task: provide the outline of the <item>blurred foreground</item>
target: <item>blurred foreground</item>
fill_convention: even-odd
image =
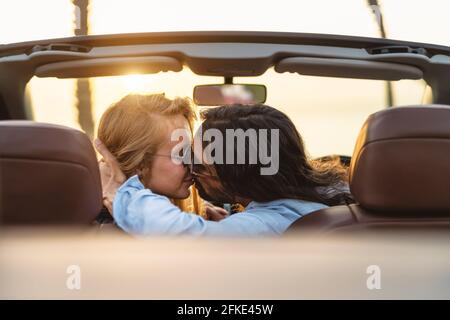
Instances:
[[[277,239],[162,238],[135,239],[119,233],[106,231],[100,234],[91,232],[71,230],[31,228],[27,229],[2,229],[0,235],[0,299],[7,299],[254,299],[450,299],[450,293],[450,235],[436,232],[398,235],[394,236],[386,234],[354,235],[343,237],[288,237]],[[367,289],[374,266],[379,267],[380,289]],[[79,269],[79,290],[68,287],[74,266]]]

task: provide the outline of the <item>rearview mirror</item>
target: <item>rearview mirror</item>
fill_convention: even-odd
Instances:
[[[214,106],[236,104],[253,104],[264,103],[266,100],[266,88],[264,85],[246,84],[219,84],[215,85],[202,85],[194,87],[193,97],[196,104],[200,106]]]

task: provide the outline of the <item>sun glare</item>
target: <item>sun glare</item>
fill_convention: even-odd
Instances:
[[[123,86],[125,90],[126,91],[130,93],[141,93],[148,92],[152,87],[154,83],[154,79],[149,75],[135,74],[131,74],[126,76],[122,77]]]

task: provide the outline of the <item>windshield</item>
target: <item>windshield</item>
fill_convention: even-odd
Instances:
[[[305,142],[307,149],[312,157],[316,157],[333,154],[351,155],[359,131],[366,118],[372,113],[385,108],[385,81],[317,77],[286,73],[281,74],[270,69],[260,77],[235,78],[234,83],[251,83],[262,84],[267,87],[267,104],[277,108],[284,112],[292,119]],[[100,118],[107,107],[129,93],[165,93],[170,99],[179,96],[192,97],[194,85],[222,83],[224,78],[199,76],[186,68],[181,72],[172,72],[149,75],[134,75],[110,77],[90,78],[89,87],[91,98],[91,110],[83,110],[77,98],[76,90],[77,82],[71,79],[41,78],[33,77],[28,86],[34,119],[38,121],[57,123],[84,130],[94,132]],[[427,90],[424,80],[402,80],[392,83],[393,87],[394,105],[408,105],[421,103]],[[87,128],[92,121],[93,125],[91,129]]]
[[[356,0],[334,1],[326,0],[304,1],[278,0],[271,3],[266,2],[262,4],[260,0],[228,0],[224,2],[205,0],[188,1],[182,0],[147,1],[143,0],[113,1],[105,0],[74,1],[88,3],[88,34],[100,34],[165,31],[234,30],[245,31],[275,31],[320,33],[375,37],[380,37],[379,28],[366,0]],[[31,40],[73,36],[75,27],[74,18],[74,6],[71,0],[56,1],[52,0],[35,1],[21,0],[9,1],[3,0],[0,16],[0,30],[14,30],[14,32],[0,32],[0,43],[10,43]],[[450,45],[450,21],[447,16],[450,11],[450,2],[441,0],[379,0],[386,32],[388,38],[446,45]]]

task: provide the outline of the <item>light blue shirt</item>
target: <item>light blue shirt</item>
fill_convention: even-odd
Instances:
[[[145,187],[136,175],[127,180],[118,190],[113,202],[113,216],[118,226],[128,233],[139,235],[193,235],[198,236],[202,235],[221,236],[274,236],[282,234],[295,220],[311,212],[328,207],[324,204],[292,199],[283,199],[262,203],[252,201],[243,212],[234,214],[220,221],[209,221],[196,214],[183,212],[166,197],[155,193]]]

